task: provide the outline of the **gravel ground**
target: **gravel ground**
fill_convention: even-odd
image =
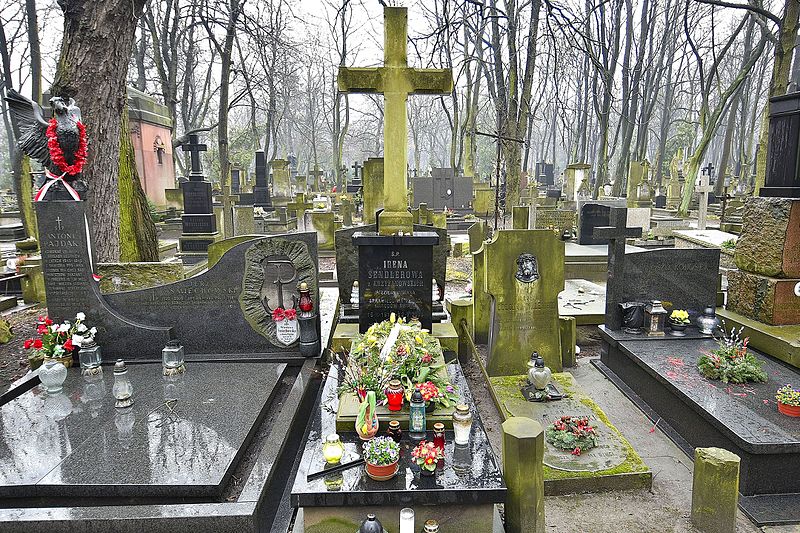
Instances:
[[[6,315],[4,318],[10,322],[13,336],[8,343],[0,345],[0,392],[5,392],[12,383],[27,373],[29,368],[26,352],[23,347],[24,340],[35,336],[37,316],[47,312],[38,306]]]

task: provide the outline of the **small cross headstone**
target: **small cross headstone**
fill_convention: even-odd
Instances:
[[[695,191],[699,194],[698,217],[698,229],[702,230],[706,229],[707,220],[708,202],[709,193],[713,192],[713,186],[710,185],[709,174],[706,173],[712,171],[714,166],[710,165],[702,170],[702,173]]]
[[[200,156],[200,152],[207,150],[207,145],[199,142],[199,136],[196,134],[190,134],[188,143],[182,143],[182,151],[190,153],[190,172],[189,176],[191,181],[203,181],[203,174]]]
[[[359,162],[356,161],[352,166],[353,170],[354,170],[353,179],[360,179],[362,166]]]
[[[641,237],[643,231],[641,227],[633,228],[626,227],[627,221],[627,208],[612,208],[609,218],[609,226],[599,227],[594,228],[594,235],[598,238],[609,239],[608,276],[606,298],[605,326],[611,330],[620,330],[622,323],[622,317],[619,306],[622,302],[622,297],[624,289],[624,266],[625,260],[626,238]]]
[[[313,168],[315,169],[308,172],[309,176],[312,180],[313,185],[312,186],[314,192],[319,192],[321,189],[321,183],[320,179],[325,173],[316,166]]]

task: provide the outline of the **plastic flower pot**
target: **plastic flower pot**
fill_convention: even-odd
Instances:
[[[778,411],[787,416],[794,417],[800,417],[800,406],[788,405],[778,401]]]
[[[366,471],[369,477],[377,481],[386,481],[392,479],[397,474],[398,468],[398,462],[396,461],[388,465],[376,465],[366,462]]]

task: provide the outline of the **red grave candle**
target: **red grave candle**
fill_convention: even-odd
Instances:
[[[391,411],[400,411],[402,408],[404,396],[404,388],[399,380],[394,379],[390,381],[386,390],[386,394],[388,402],[388,409]]]
[[[445,431],[443,423],[435,423],[434,426],[433,433],[434,437],[433,439],[434,445],[444,451],[445,447]]]

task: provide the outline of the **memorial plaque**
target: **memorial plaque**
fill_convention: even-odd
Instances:
[[[374,233],[356,233],[353,237],[353,242],[359,249],[359,329],[363,334],[372,324],[388,319],[392,312],[407,319],[416,318],[420,320],[423,328],[430,330],[432,325],[433,246],[439,242],[438,234],[431,232],[419,232],[412,236],[381,236]]]
[[[184,214],[182,217],[182,230],[184,234],[198,234],[215,233],[217,230],[217,215],[213,214],[198,214],[192,215]]]
[[[180,184],[183,195],[184,203],[184,214],[205,214],[212,213],[212,188],[211,183],[204,181],[188,181]]]
[[[800,162],[797,158],[800,154],[800,92],[795,92],[786,95],[770,98],[770,114],[765,181],[764,185],[759,191],[759,196],[772,197],[785,197],[800,198]]]

